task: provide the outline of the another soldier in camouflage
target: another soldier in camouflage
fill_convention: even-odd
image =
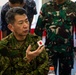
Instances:
[[[19,7],[13,7],[15,8],[11,8],[6,14],[6,20],[8,24],[8,28],[13,32],[11,34],[4,38],[0,41],[0,75],[47,75],[48,69],[48,55],[45,49],[44,50],[44,46],[38,47],[37,42],[38,41],[40,40],[40,37],[31,35],[32,34],[28,34],[29,30],[29,22],[25,13],[26,13],[24,9]]]
[[[55,1],[50,1],[42,5],[41,11],[38,19],[35,31],[35,35],[36,34],[40,36],[42,36],[42,33],[45,29],[47,34],[46,39],[46,47],[48,51],[49,57],[49,66],[54,65],[55,69],[55,72],[57,72],[57,63],[59,59],[59,75],[71,75],[71,70],[73,67],[73,53],[74,49],[73,42],[73,28],[75,24],[76,26],[76,3],[73,2],[69,0],[53,0]]]

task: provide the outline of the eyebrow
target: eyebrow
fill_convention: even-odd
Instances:
[[[25,21],[29,19],[27,18],[23,19],[25,20],[20,20],[17,22]]]

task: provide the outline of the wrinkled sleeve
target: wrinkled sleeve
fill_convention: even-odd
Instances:
[[[4,48],[6,47],[7,41],[8,40],[2,39],[0,42],[0,51]]]
[[[1,40],[0,43],[0,75],[4,75],[3,74],[5,70],[9,65],[9,61],[8,57],[6,57],[8,54],[8,50],[7,52],[6,47],[7,41],[5,40]]]
[[[1,40],[0,43],[0,54],[3,56],[7,56],[8,54],[7,46],[8,40],[7,42],[6,38],[5,38]]]
[[[45,26],[45,13],[44,9],[46,9],[42,6],[40,13],[38,17],[37,23],[35,29],[35,34],[39,35],[37,36],[42,36],[43,31]]]

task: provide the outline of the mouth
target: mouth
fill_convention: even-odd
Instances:
[[[22,32],[26,33],[30,31],[29,30],[25,30]]]

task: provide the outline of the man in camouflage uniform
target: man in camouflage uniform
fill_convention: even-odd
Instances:
[[[6,20],[8,24],[8,28],[13,32],[11,34],[4,38],[0,41],[0,75],[47,75],[48,69],[48,55],[42,44],[42,46],[38,46],[37,41],[39,41],[41,38],[37,36],[34,36],[30,34],[28,34],[29,30],[29,23],[28,19],[26,15],[26,13],[24,9],[19,7],[14,7],[16,8],[11,8],[6,14]]]
[[[47,35],[46,38],[46,47],[48,51],[49,57],[49,66],[54,66],[55,68],[55,73],[57,70],[57,63],[59,59],[59,75],[71,75],[71,70],[73,67],[73,49],[74,51],[73,44],[73,28],[76,23],[76,4],[73,2],[69,0],[53,0],[55,1],[50,1],[42,5],[41,11],[39,16],[38,19],[35,31],[35,35],[36,34],[40,36],[42,36],[43,31],[46,30]]]

